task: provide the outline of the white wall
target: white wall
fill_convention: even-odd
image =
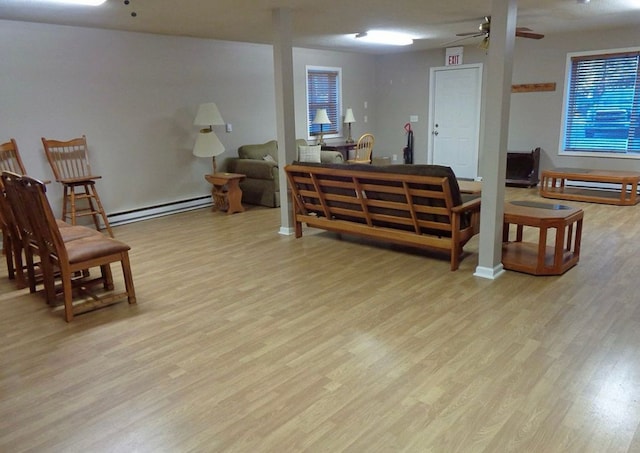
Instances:
[[[89,146],[90,160],[95,173],[102,175],[98,189],[108,214],[153,206],[210,194],[210,186],[202,176],[211,171],[211,160],[194,157],[191,152],[198,130],[192,124],[199,103],[216,101],[225,121],[233,124],[233,133],[225,133],[221,126],[216,131],[227,151],[216,159],[223,164],[226,157],[236,156],[238,146],[249,143],[259,143],[276,138],[273,54],[272,46],[8,21],[0,21],[0,53],[4,61],[0,73],[0,143],[16,138],[29,175],[43,179],[54,179],[42,150],[41,137],[65,140],[86,134]],[[343,67],[345,102],[359,102],[373,93],[372,69],[374,57],[347,53],[294,49],[297,130],[305,137],[305,63]],[[55,212],[59,212],[61,193],[59,184],[51,184],[47,190]]]
[[[233,133],[225,133],[222,127],[216,131],[227,150],[218,160],[235,155],[238,145],[268,141],[276,136],[272,46],[7,21],[0,20],[0,54],[4,57],[0,75],[0,143],[12,137],[17,140],[29,174],[42,179],[53,179],[45,158],[39,137],[67,139],[87,134],[94,171],[104,177],[97,186],[109,214],[207,195],[210,187],[202,177],[211,169],[209,160],[196,158],[190,153],[198,130],[191,123],[200,102],[216,101],[226,121],[233,124]],[[343,67],[343,107],[353,107],[357,121],[353,126],[354,138],[371,131],[376,137],[375,156],[397,156],[400,163],[406,139],[402,128],[412,114],[420,117],[414,125],[416,162],[426,162],[429,67],[444,65],[444,49],[374,57],[362,54],[301,49],[293,49],[297,135],[305,137],[305,68],[307,64]],[[514,83],[557,82],[556,92],[512,94],[509,149],[525,150],[540,146],[544,150],[542,167],[563,166],[640,170],[640,161],[627,159],[559,157],[558,152],[566,54],[573,51],[627,47],[640,43],[640,29],[632,28],[607,32],[549,36],[540,41],[517,39]],[[466,46],[464,63],[484,62],[486,54],[473,46]],[[62,192],[57,184],[50,184],[48,193],[57,213]]]
[[[562,116],[562,107],[566,58],[567,53],[586,50],[610,49],[637,46],[640,41],[640,29],[636,27],[606,31],[549,36],[541,40],[516,39],[513,80],[513,84],[555,82],[557,87],[555,92],[512,93],[508,149],[523,151],[541,147],[543,151],[541,168],[558,167],[573,167],[640,170],[640,160],[632,159],[569,157],[558,155]],[[426,162],[427,150],[429,87],[429,71],[431,67],[444,66],[444,49],[382,56],[377,58],[376,65],[377,128],[376,147],[377,155],[400,154],[405,142],[402,126],[408,121],[411,114],[419,114],[419,122],[412,125],[414,132],[414,151],[416,162]],[[486,63],[486,53],[473,45],[464,47],[464,63]]]

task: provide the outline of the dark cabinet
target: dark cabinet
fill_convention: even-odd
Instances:
[[[510,186],[525,187],[533,187],[537,185],[539,181],[538,170],[539,172],[540,148],[537,148],[529,152],[507,152],[506,179],[506,185]]]

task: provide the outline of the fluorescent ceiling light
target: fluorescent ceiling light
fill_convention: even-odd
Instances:
[[[366,32],[356,34],[355,37],[363,42],[381,44],[404,46],[413,44],[413,39],[409,36],[402,33],[378,30],[371,30]]]
[[[99,6],[106,2],[106,0],[41,0],[41,1],[50,3],[54,3],[71,5],[94,6]]]

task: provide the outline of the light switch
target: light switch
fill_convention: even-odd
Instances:
[[[228,133],[232,132],[232,124],[230,123],[226,123],[226,132]]]

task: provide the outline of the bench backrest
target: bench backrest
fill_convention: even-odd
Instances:
[[[331,219],[347,220],[374,226],[387,227],[415,232],[419,234],[432,234],[447,236],[451,235],[451,209],[462,203],[457,181],[450,167],[432,166],[394,166],[378,167],[367,165],[335,165],[299,163],[294,163],[285,167],[298,213],[322,216]]]

